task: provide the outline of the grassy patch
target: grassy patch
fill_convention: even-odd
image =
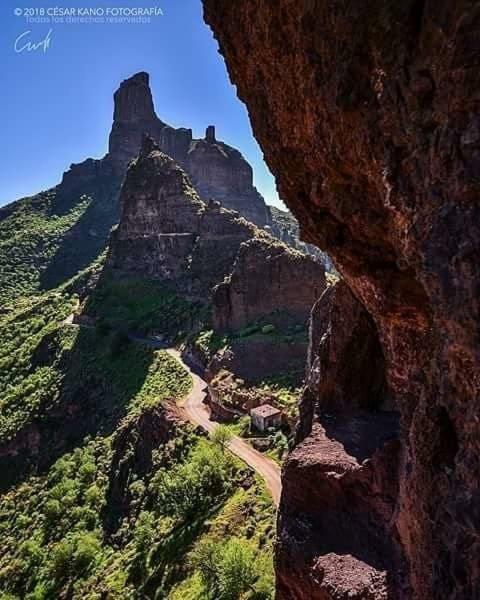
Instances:
[[[0,442],[12,437],[17,431],[35,418],[40,418],[56,405],[67,403],[81,393],[89,393],[97,396],[99,404],[113,419],[123,411],[168,398],[180,397],[188,391],[191,382],[184,369],[165,352],[155,351],[121,338],[114,332],[102,336],[93,331],[65,325],[64,320],[71,312],[77,301],[75,296],[57,292],[52,292],[39,298],[34,298],[21,304],[19,309],[4,315],[0,322],[0,333],[3,343],[0,349]]]
[[[117,222],[119,209],[118,198],[120,178],[112,176],[103,176],[80,182],[76,189],[67,190],[61,186],[18,201],[0,209],[0,305],[23,296],[38,293],[43,290],[54,289],[90,265],[105,249],[111,227]]]

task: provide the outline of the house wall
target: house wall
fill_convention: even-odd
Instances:
[[[256,429],[260,431],[264,431],[265,426],[263,417],[254,414],[252,415],[251,416],[251,421],[253,425]]]
[[[273,427],[275,428],[280,426],[281,424],[281,416],[279,413],[278,415],[274,415],[267,417],[264,421],[264,427],[267,429]]]

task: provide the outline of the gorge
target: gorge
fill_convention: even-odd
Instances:
[[[288,210],[268,205],[254,184],[252,165],[204,119],[205,136],[195,138],[192,127],[171,127],[156,114],[149,74],[142,70],[123,80],[113,95],[113,120],[106,155],[70,165],[57,186],[0,208],[0,594],[1,600],[149,600],[480,600],[480,106],[480,9],[477,1],[373,0],[201,0],[205,23],[199,25],[218,46],[237,96],[246,106],[254,134]]]

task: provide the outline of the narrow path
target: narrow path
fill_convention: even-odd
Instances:
[[[189,374],[193,383],[192,389],[180,404],[189,421],[210,433],[214,431],[218,424],[210,419],[210,414],[205,404],[207,384],[202,378],[192,371],[183,360],[179,351],[173,348],[166,348],[162,340],[152,337],[145,337],[129,333],[129,338],[133,341],[153,348],[165,350],[168,354],[178,361]],[[281,492],[281,471],[279,465],[256,450],[240,437],[234,436],[228,446],[229,450],[253,469],[263,478],[276,507],[278,506]],[[67,325],[92,328],[90,325],[75,323],[73,313],[63,322]]]
[[[229,450],[252,468],[263,478],[276,506],[279,504],[281,489],[280,466],[259,452],[238,436],[234,436],[229,445]],[[193,384],[192,389],[181,405],[188,419],[194,424],[208,432],[212,433],[219,424],[210,419],[208,410],[204,403],[206,396],[206,382],[189,368],[183,361],[179,352],[173,348],[165,350],[174,358],[179,361],[192,378]]]

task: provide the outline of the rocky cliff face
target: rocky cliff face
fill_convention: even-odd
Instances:
[[[152,139],[145,135],[139,158],[129,167],[121,194],[121,214],[119,226],[112,235],[108,263],[111,269],[164,281],[191,298],[208,299],[213,286],[221,281],[229,274],[241,243],[255,235],[265,235],[237,214],[222,207],[216,202],[205,203],[201,200],[184,171],[169,157],[162,153]]]
[[[273,235],[286,244],[300,251],[305,254],[308,254],[314,257],[322,263],[327,271],[334,271],[332,262],[330,258],[326,253],[321,251],[317,246],[303,242],[300,238],[300,232],[298,222],[290,211],[282,210],[270,205],[271,221],[270,229]]]
[[[478,188],[480,149],[477,90],[480,82],[479,12],[472,1],[436,2],[375,0],[366,5],[350,0],[340,3],[317,0],[297,4],[289,1],[243,0],[233,3],[204,0],[206,19],[214,30],[240,97],[247,103],[254,131],[278,183],[281,196],[298,219],[305,239],[327,251],[375,325],[385,362],[384,375],[391,403],[397,406],[401,417],[400,447],[391,454],[389,472],[385,473],[385,451],[374,443],[374,453],[360,456],[368,471],[367,493],[374,488],[380,497],[366,504],[329,502],[350,481],[352,496],[358,496],[367,476],[355,464],[329,480],[328,494],[323,494],[324,479],[314,476],[325,452],[325,435],[343,454],[343,462],[359,461],[344,434],[335,427],[328,429],[320,391],[312,394],[321,431],[299,443],[286,470],[280,518],[278,562],[279,598],[387,598],[475,598],[480,588],[479,545],[480,515],[478,511],[480,462],[479,380],[480,242]],[[336,536],[319,512],[304,528],[291,511],[294,506],[308,513],[325,509],[356,523],[356,553],[341,543],[341,528]],[[377,587],[355,586],[355,575],[377,581],[371,570],[386,572],[386,580]],[[365,519],[389,524],[380,537],[364,526]],[[377,562],[386,545],[390,564]],[[308,486],[302,506],[298,498],[302,485]],[[298,569],[289,569],[288,556],[295,558]],[[300,538],[313,552],[301,553]],[[379,439],[358,429],[357,437]]]
[[[192,130],[183,128],[176,129],[159,120],[155,112],[147,73],[141,72],[122,82],[114,97],[114,119],[109,141],[109,152],[108,157],[120,171],[124,171],[130,161],[138,155],[143,134],[148,134],[156,141],[161,151],[174,159],[188,174],[196,190],[205,201],[212,199],[221,202],[223,206],[237,211],[247,219],[260,226],[267,225],[270,221],[270,214],[263,198],[253,185],[253,173],[251,167],[239,151],[216,139],[214,126],[207,127],[204,139],[193,139]]]
[[[283,474],[283,499],[280,513],[277,549],[278,593],[281,598],[397,598],[402,587],[405,568],[394,524],[395,500],[398,494],[399,442],[399,416],[391,405],[386,385],[384,357],[373,320],[345,283],[341,281],[327,289],[312,310],[306,383],[302,397],[296,447],[287,460]]]
[[[277,325],[277,321],[281,321],[281,325],[304,325],[308,318],[312,306],[319,297],[325,286],[324,270],[322,265],[311,258],[271,239],[253,239],[242,244],[232,272],[226,281],[216,287],[213,298],[213,320],[214,328],[219,331],[238,330],[250,324],[266,320],[273,325]]]
[[[155,113],[151,91],[149,85],[149,75],[144,72],[140,72],[128,79],[123,81],[114,94],[114,111],[112,127],[109,138],[109,158],[118,165],[120,170],[125,170],[129,162],[138,155],[143,135],[148,132],[155,140],[160,138],[162,130],[166,125],[159,119]]]

